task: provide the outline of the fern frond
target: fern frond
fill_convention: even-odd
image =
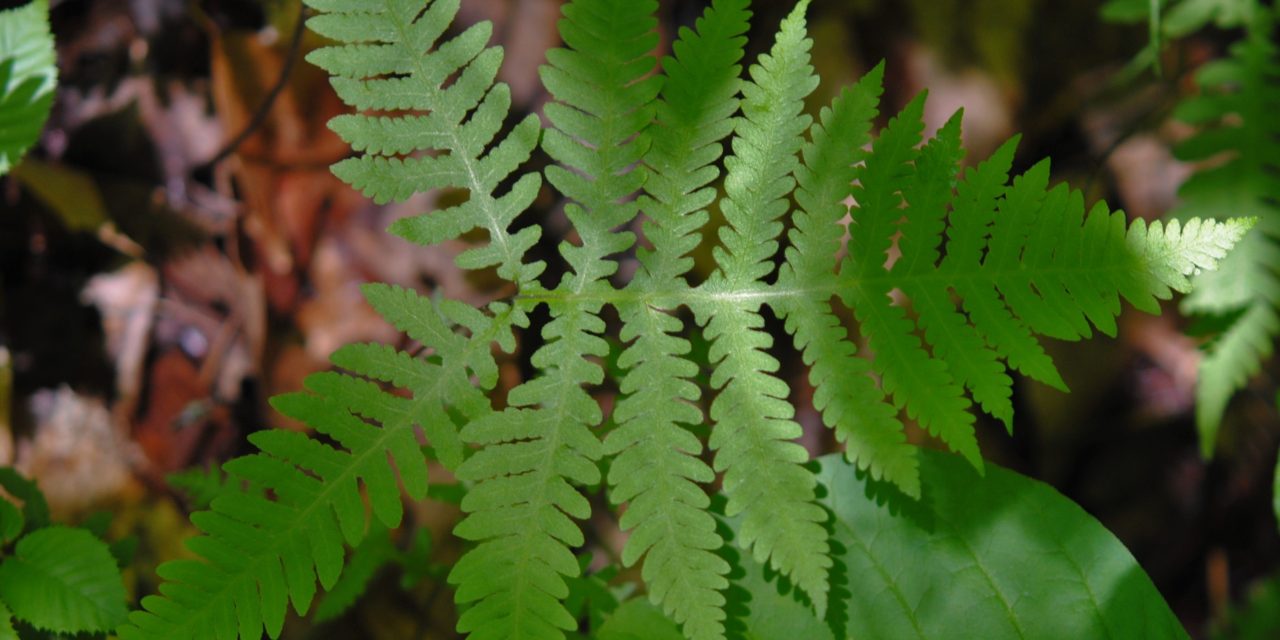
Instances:
[[[788,386],[774,375],[779,362],[766,352],[772,343],[759,309],[763,297],[750,295],[751,290],[763,290],[782,228],[779,218],[788,210],[786,195],[792,190],[802,136],[811,119],[802,114],[803,100],[818,84],[807,55],[812,42],[806,37],[804,12],[809,2],[802,0],[784,21],[774,47],[749,69],[752,81],[743,85],[743,119],[739,122],[731,156],[726,159],[725,198],[720,202],[727,223],[720,231],[721,245],[712,250],[719,268],[702,287],[707,297],[692,307],[711,342],[712,387],[720,390],[710,409],[714,425],[709,445],[715,452],[715,470],[723,472],[727,515],[743,517],[738,543],[786,575],[809,595],[818,611],[825,610],[827,569],[831,566],[823,523],[826,514],[814,503],[816,480],[802,465],[808,458],[807,452],[793,440],[802,433],[788,399]]]
[[[276,397],[272,404],[283,413],[307,423],[342,445],[340,450],[296,432],[277,430],[258,432],[249,438],[263,452],[235,459],[223,466],[230,474],[276,493],[274,502],[259,491],[226,491],[213,501],[211,511],[194,514],[191,521],[204,533],[186,544],[204,560],[177,560],[161,566],[163,598],[152,596],[142,600],[146,611],[131,615],[132,627],[121,632],[123,638],[205,638],[259,637],[263,630],[277,638],[283,625],[287,598],[300,614],[307,611],[315,594],[317,576],[326,590],[335,583],[343,565],[343,543],[356,545],[363,537],[367,518],[358,483],[365,485],[375,515],[388,527],[398,526],[403,513],[398,485],[386,457],[394,458],[407,494],[420,499],[426,495],[426,468],[413,430],[420,403],[388,394],[370,383],[339,374],[315,374],[306,381],[311,391]],[[382,421],[382,428],[369,424],[362,416]]]
[[[914,283],[905,286],[903,291],[913,302],[920,326],[935,358],[946,364],[948,370],[986,412],[1001,420],[1011,432],[1012,425],[1011,381],[995,351],[987,347],[984,339],[956,308],[947,292]],[[904,193],[907,201],[907,222],[901,226],[902,236],[899,242],[902,258],[901,268],[906,276],[926,276],[936,269],[947,210],[963,153],[960,143],[960,124],[961,112],[957,112],[921,152],[915,171]]]
[[[571,518],[588,518],[591,507],[571,482],[588,485],[600,481],[596,463],[604,448],[590,429],[603,421],[600,407],[584,387],[603,383],[603,370],[588,357],[600,358],[608,354],[598,300],[571,297],[611,292],[608,280],[618,266],[608,256],[627,250],[634,242],[633,233],[613,230],[635,218],[638,206],[631,198],[643,184],[645,173],[633,167],[649,148],[643,132],[653,118],[653,103],[662,83],[658,76],[647,77],[654,65],[656,2],[629,0],[575,0],[563,7],[559,30],[568,48],[548,51],[548,65],[540,69],[544,84],[557,100],[544,109],[553,126],[543,138],[543,149],[560,164],[546,169],[549,182],[570,199],[564,208],[581,244],[561,243],[560,251],[571,268],[555,292],[564,298],[549,303],[552,319],[542,331],[547,342],[531,359],[543,374],[510,391],[508,402],[514,408],[471,423],[462,431],[464,441],[484,447],[459,468],[459,478],[477,483],[461,504],[468,516],[454,529],[457,535],[480,543],[461,559],[449,576],[459,603],[476,603],[462,614],[457,627],[475,638],[560,638],[577,624],[560,601],[569,594],[563,577],[578,575],[579,568],[569,548],[583,544],[583,535]],[[525,304],[537,305],[537,294],[527,290]]]
[[[438,366],[380,345],[352,345],[333,354],[333,364],[403,388],[416,389],[440,388],[439,400],[454,407],[467,419],[476,419],[490,412],[490,403],[484,391],[491,389],[497,384],[498,368],[490,347],[495,341],[508,353],[516,348],[511,326],[522,326],[528,322],[523,312],[501,303],[491,304],[492,317],[472,307],[452,300],[431,301],[412,291],[390,285],[369,284],[362,287],[366,298],[383,318],[418,342],[432,347],[432,356],[440,361]],[[455,470],[462,462],[463,446],[454,422],[443,415],[424,416],[421,423],[441,463],[449,470]],[[467,328],[470,338],[454,332],[455,325]],[[473,374],[479,387],[470,380]]]
[[[424,349],[418,357],[384,345],[351,345],[332,356],[343,372],[312,375],[304,392],[276,398],[277,409],[314,427],[320,437],[275,430],[250,436],[260,452],[225,464],[234,484],[193,520],[204,534],[188,543],[200,559],[164,564],[167,582],[121,632],[122,638],[228,638],[279,635],[289,603],[301,613],[341,576],[345,548],[403,519],[402,494],[420,500],[428,490],[421,435],[466,489],[456,535],[473,543],[448,576],[461,612],[457,629],[475,639],[561,639],[580,625],[566,604],[591,506],[581,487],[599,487],[604,456],[612,454],[609,499],[626,505],[624,563],[642,562],[649,595],[695,640],[724,638],[730,566],[716,552],[723,544],[702,486],[720,474],[738,544],[803,590],[819,613],[825,609],[832,558],[816,484],[772,346],[761,304],[781,316],[810,367],[816,404],[855,464],[917,496],[921,486],[915,449],[905,441],[900,413],[916,420],[981,469],[972,403],[1010,423],[1010,368],[1059,387],[1063,382],[1035,336],[1080,338],[1095,329],[1113,333],[1121,297],[1148,311],[1198,270],[1211,268],[1250,223],[1130,224],[1101,204],[1086,212],[1081,194],[1050,186],[1045,162],[1008,183],[1014,143],[962,174],[959,115],[922,146],[923,96],[906,107],[870,145],[883,72],[878,67],[811,121],[802,104],[818,82],[809,63],[803,0],[785,20],[774,47],[740,80],[747,0],[718,0],[693,30],[684,30],[655,75],[655,0],[571,0],[558,25],[566,47],[550,52],[540,77],[552,96],[545,135],[534,115],[506,131],[511,92],[495,81],[502,50],[487,46],[488,24],[449,32],[460,0],[306,0],[321,13],[310,24],[339,43],[311,56],[331,71],[338,95],[362,113],[337,117],[331,124],[358,152],[333,170],[380,201],[441,188],[465,190],[465,203],[396,224],[394,231],[428,245],[484,230],[489,240],[458,258],[462,268],[493,267],[516,284],[514,297],[481,310],[382,284],[365,287],[370,304]],[[573,228],[559,248],[569,268],[557,284],[538,282],[543,263],[523,261],[538,229],[508,230],[542,185],[537,173],[516,174],[538,142],[556,164],[545,171]],[[546,304],[549,318],[531,363],[540,373],[512,389],[497,412],[487,396],[499,379],[492,346],[515,351],[514,327],[528,327],[530,311]],[[702,444],[687,428],[701,422],[698,371],[677,310],[688,305],[709,343],[713,467],[701,461]],[[606,443],[593,430],[605,420],[593,388],[605,381],[605,304],[615,305],[622,322],[621,393]],[[732,133],[714,272],[695,288],[684,279],[713,201],[723,140]],[[783,266],[770,282],[791,194],[798,204]],[[615,284],[619,256],[634,250],[640,267],[624,289]],[[837,303],[847,306],[870,349],[858,354]],[[632,234],[643,212],[646,246]],[[840,237],[848,225],[848,254],[840,260]]]
[[[704,640],[724,638],[724,595],[729,565],[713,551],[724,545],[707,510],[710,501],[698,484],[714,481],[715,473],[699,457],[703,444],[681,425],[701,424],[703,416],[696,404],[701,390],[691,381],[698,367],[686,358],[691,343],[680,335],[684,324],[672,314],[672,301],[624,302],[617,307],[624,324],[620,338],[631,343],[617,361],[627,371],[620,384],[623,395],[613,416],[618,426],[605,440],[606,452],[615,455],[609,474],[612,501],[629,503],[620,524],[631,532],[621,556],[628,567],[644,556],[643,575],[651,600],[682,625],[688,638]],[[682,276],[693,264],[687,254],[698,244],[696,232],[709,218],[704,208],[714,197],[715,162],[722,153],[721,141],[732,131],[738,103],[740,65],[749,16],[745,0],[720,0],[706,11],[693,30],[683,29],[671,55],[662,61],[666,76],[654,123],[647,131],[653,143],[644,159],[651,172],[639,205],[649,219],[643,230],[654,249],[639,249],[640,269],[627,288],[639,295],[678,291],[688,287]]]
[[[382,345],[352,345],[335,352],[333,362],[359,376],[324,372],[307,378],[307,391],[275,397],[271,403],[279,411],[311,426],[334,442],[333,446],[293,431],[273,430],[254,433],[249,439],[261,452],[230,461],[222,468],[251,488],[229,487],[212,502],[211,510],[194,514],[191,519],[204,534],[186,543],[201,559],[174,561],[161,566],[158,573],[166,579],[160,595],[143,598],[144,611],[133,613],[121,638],[243,638],[279,635],[289,602],[302,615],[315,599],[317,578],[324,589],[334,586],[343,566],[343,546],[360,544],[367,528],[366,499],[380,524],[397,527],[403,516],[400,486],[411,499],[423,499],[427,489],[426,465],[416,433],[421,427],[438,449],[461,457],[460,445],[447,445],[458,438],[446,406],[470,418],[489,412],[487,400],[468,381],[464,392],[459,385],[471,375],[492,369],[491,343],[509,344],[511,322],[521,322],[524,314],[501,312],[481,321],[472,309],[454,316],[472,324],[469,339],[453,333],[445,323],[450,305],[435,305],[411,292],[384,285],[372,285],[365,290],[373,305],[431,349],[431,359],[416,358]],[[374,380],[412,391],[410,399],[383,389]]]
[[[307,0],[307,4],[322,13],[307,21],[310,28],[341,43],[313,51],[306,59],[332,73],[332,85],[344,102],[366,113],[339,115],[329,126],[362,155],[336,163],[333,173],[380,203],[435,189],[456,188],[470,192],[467,202],[428,214],[399,220],[391,231],[419,244],[435,244],[459,237],[475,228],[486,230],[490,243],[467,250],[456,259],[461,268],[476,269],[497,265],[499,276],[518,282],[531,282],[543,269],[542,263],[522,263],[523,254],[537,241],[540,232],[535,225],[511,234],[508,229],[515,217],[530,205],[541,184],[537,173],[522,174],[506,194],[498,196],[494,190],[528,159],[538,141],[540,126],[536,115],[528,115],[504,137],[497,137],[511,105],[510,88],[494,81],[504,55],[500,47],[487,47],[493,26],[486,22],[476,24],[448,41],[438,42],[459,9],[459,0],[433,0],[423,9],[423,0],[396,0],[385,2],[348,2],[341,0]]]
[[[1280,156],[1276,151],[1280,128],[1275,115],[1280,106],[1280,49],[1274,39],[1275,22],[1269,11],[1259,8],[1249,21],[1246,38],[1232,47],[1232,57],[1203,65],[1196,77],[1203,93],[1180,104],[1174,116],[1202,129],[1174,150],[1182,161],[1204,161],[1226,155],[1227,161],[1195,172],[1179,190],[1180,205],[1171,214],[1177,219],[1253,216],[1259,221],[1257,227],[1216,272],[1200,275],[1193,293],[1184,299],[1182,308],[1186,313],[1239,314],[1239,318],[1208,346],[1200,365],[1196,410],[1202,453],[1208,457],[1214,450],[1223,413],[1231,396],[1241,388],[1273,352],[1273,342],[1280,330],[1280,256],[1276,244],[1280,236]]]

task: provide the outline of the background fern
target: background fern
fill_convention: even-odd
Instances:
[[[1171,215],[1184,219],[1195,217],[1255,216],[1260,222],[1218,272],[1201,275],[1196,291],[1183,301],[1185,313],[1235,317],[1210,346],[1200,366],[1196,409],[1202,449],[1207,457],[1214,449],[1223,412],[1231,396],[1244,385],[1273,351],[1272,343],[1280,328],[1280,281],[1276,281],[1280,260],[1275,243],[1280,234],[1280,214],[1275,205],[1280,196],[1280,147],[1275,140],[1280,131],[1274,116],[1280,97],[1275,81],[1280,80],[1280,53],[1274,41],[1274,19],[1260,8],[1248,25],[1247,36],[1232,48],[1232,57],[1210,63],[1197,72],[1197,81],[1204,93],[1181,104],[1174,115],[1203,129],[1176,149],[1180,158],[1201,162],[1224,152],[1232,155],[1227,163],[1195,173],[1179,190],[1180,205]]]
[[[370,285],[365,296],[383,316],[427,349],[419,356],[378,345],[347,346],[332,357],[344,373],[317,374],[273,406],[315,428],[316,436],[270,430],[250,437],[261,451],[224,466],[239,483],[192,519],[205,534],[188,544],[203,559],[168,563],[160,572],[169,581],[132,616],[124,638],[277,636],[289,601],[303,614],[317,591],[335,585],[343,566],[343,546],[360,544],[370,521],[360,489],[380,525],[395,528],[404,514],[394,469],[409,499],[423,499],[428,487],[418,431],[467,488],[456,536],[475,543],[449,574],[461,612],[458,628],[476,638],[559,638],[579,624],[563,603],[582,567],[572,551],[586,541],[578,522],[592,515],[584,489],[601,482],[601,461],[611,455],[610,498],[627,506],[621,525],[632,532],[622,561],[643,561],[649,596],[695,640],[726,637],[729,564],[704,488],[720,473],[735,543],[798,587],[821,617],[829,600],[833,559],[816,477],[811,469],[764,322],[763,304],[785,319],[818,387],[816,403],[855,465],[917,497],[922,487],[916,448],[906,444],[902,416],[917,422],[981,471],[972,404],[1011,425],[1009,366],[1048,383],[1065,386],[1035,336],[1071,339],[1114,331],[1121,298],[1151,312],[1196,270],[1211,268],[1248,227],[1248,222],[1126,223],[1124,216],[1048,180],[1047,162],[1008,182],[1014,143],[962,175],[959,114],[926,142],[920,95],[871,140],[883,71],[875,69],[812,120],[802,101],[815,87],[802,0],[784,22],[772,49],[738,79],[747,14],[744,0],[716,1],[692,31],[684,29],[656,75],[654,1],[572,0],[559,25],[566,47],[549,52],[541,79],[556,101],[546,107],[547,131],[532,115],[507,128],[511,93],[495,79],[502,50],[485,46],[492,28],[482,22],[440,42],[459,8],[458,0],[310,0],[312,29],[337,41],[310,58],[331,73],[337,93],[360,113],[339,116],[331,125],[358,151],[333,171],[380,202],[439,187],[465,190],[466,202],[396,224],[392,231],[426,245],[461,238],[479,228],[487,237],[457,259],[463,269],[492,268],[516,287],[511,299],[479,309],[385,285]],[[575,238],[559,246],[568,270],[554,286],[538,281],[545,265],[525,258],[540,233],[510,227],[542,187],[538,173],[519,173],[541,135],[548,181],[561,195]],[[543,304],[551,315],[531,362],[539,373],[491,403],[497,369],[491,344],[513,351],[514,333]],[[597,432],[606,414],[591,391],[605,381],[605,304],[617,307],[626,344],[615,429],[603,443]],[[704,422],[680,308],[690,309],[710,344],[711,468],[698,458],[702,444],[685,428]],[[713,203],[722,211],[712,276],[695,286],[684,278]],[[835,304],[850,308],[871,353],[857,352]],[[618,257],[634,250],[642,268],[628,283],[618,283]],[[793,192],[798,205],[782,266],[774,268]],[[722,141],[732,133],[722,198],[714,185]],[[646,246],[637,246],[634,229],[643,214]]]

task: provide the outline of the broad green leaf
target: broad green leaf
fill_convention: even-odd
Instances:
[[[20,182],[43,204],[58,216],[67,229],[74,231],[94,231],[110,220],[106,205],[96,184],[90,175],[64,165],[54,164],[28,159],[20,165],[14,168],[12,174]]]
[[[739,562],[746,574],[735,582],[749,593],[737,598],[747,611],[739,621],[747,638],[979,638],[983,639],[1188,638],[1153,584],[1124,546],[1089,514],[1049,486],[988,463],[984,477],[959,457],[930,450],[921,450],[922,500],[911,500],[884,482],[870,481],[837,454],[820,458],[819,479],[826,491],[820,502],[833,512],[833,575],[828,616],[820,622],[796,597],[794,589],[744,554]]]
[[[99,632],[112,631],[126,619],[124,586],[115,562],[106,544],[83,529],[55,526],[39,530],[21,539],[16,546],[15,554],[0,564],[0,598],[11,608],[13,615],[37,628],[62,633]]]
[[[660,609],[643,598],[635,598],[620,605],[600,629],[597,640],[682,640],[683,638],[677,626],[663,615]]]
[[[51,108],[57,73],[53,39],[49,29],[47,0],[36,0],[24,7],[0,12],[0,175],[6,174],[37,139]]]
[[[0,640],[19,640],[12,623],[12,614],[4,604],[3,602],[0,602]]]
[[[13,540],[21,533],[25,525],[25,519],[20,509],[15,505],[4,498],[0,497],[0,545]]]

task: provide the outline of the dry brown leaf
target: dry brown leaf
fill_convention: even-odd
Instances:
[[[229,451],[240,436],[232,424],[226,404],[210,400],[209,386],[201,377],[200,370],[178,349],[170,349],[159,356],[153,364],[150,373],[146,407],[134,431],[134,436],[150,463],[147,470],[158,479],[165,474],[185,468],[203,459],[218,459]]]
[[[367,341],[394,343],[398,338],[398,332],[382,319],[366,302],[359,288],[363,280],[354,270],[351,259],[345,253],[341,244],[334,238],[324,238],[317,247],[310,273],[315,295],[301,304],[296,320],[305,335],[306,350],[309,356],[317,360],[326,360],[333,351],[348,343]]]
[[[32,438],[18,441],[16,468],[27,477],[34,478],[44,494],[56,520],[63,520],[118,498],[133,483],[133,470],[141,461],[137,447],[112,421],[112,416],[101,399],[81,395],[65,386],[55,390],[40,390],[30,399],[30,410],[36,424]]]
[[[82,301],[96,306],[102,319],[108,352],[115,366],[118,397],[113,410],[119,424],[124,424],[135,408],[141,388],[145,356],[148,348],[159,295],[159,280],[154,268],[138,260],[114,272],[97,275],[90,279],[81,294]]]

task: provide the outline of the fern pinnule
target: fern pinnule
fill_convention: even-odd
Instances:
[[[779,362],[765,351],[773,344],[759,310],[763,297],[748,295],[754,289],[763,290],[782,228],[779,218],[789,209],[785,196],[792,190],[802,136],[811,119],[802,113],[804,98],[818,85],[807,55],[812,42],[806,37],[804,12],[808,3],[802,0],[783,22],[774,47],[749,69],[752,81],[743,84],[742,116],[732,146],[734,154],[726,158],[725,198],[720,203],[727,224],[720,230],[721,245],[712,249],[719,269],[700,287],[706,295],[691,306],[711,343],[709,358],[715,368],[710,383],[720,391],[711,406],[712,432],[708,446],[715,451],[714,468],[724,474],[723,489],[727,497],[726,516],[743,518],[737,543],[788,576],[809,595],[818,611],[824,611],[829,566],[824,511],[814,503],[816,480],[802,465],[809,455],[795,440],[801,433],[788,398],[788,386],[774,375]]]
[[[957,309],[947,288],[932,284],[928,277],[936,271],[948,210],[963,154],[960,137],[960,126],[962,111],[958,111],[922,150],[916,163],[916,169],[904,193],[907,206],[905,223],[900,227],[902,235],[899,241],[901,260],[894,267],[910,281],[903,284],[903,291],[911,300],[918,318],[917,322],[935,358],[945,363],[949,373],[987,413],[997,418],[1011,431],[1013,414],[1011,381],[996,352],[988,347],[982,336]]]
[[[497,385],[498,369],[491,347],[495,342],[508,353],[515,349],[513,327],[527,325],[527,316],[518,309],[500,302],[490,305],[491,316],[469,305],[445,299],[433,301],[407,289],[385,284],[369,284],[362,287],[366,298],[384,319],[424,346],[430,346],[433,363],[381,345],[352,345],[335,352],[331,358],[336,365],[369,377],[421,392],[429,390],[438,397],[440,404],[423,407],[431,410],[446,405],[453,406],[465,419],[478,419],[492,410],[485,392]],[[441,463],[451,471],[462,463],[463,445],[453,420],[440,414],[420,422]],[[469,337],[455,331],[455,327],[466,328]]]
[[[1014,136],[975,168],[968,169],[957,187],[947,227],[946,254],[938,268],[962,301],[962,306],[976,330],[984,337],[986,342],[1009,366],[1032,378],[1064,391],[1066,386],[1052,361],[1027,327],[1016,317],[1007,312],[994,283],[983,278],[964,277],[959,274],[976,272],[979,268],[1005,187],[1019,137]]]
[[[824,422],[834,429],[836,439],[845,444],[847,458],[879,479],[892,481],[910,495],[918,496],[920,483],[915,447],[908,444],[896,411],[870,376],[871,366],[866,359],[854,357],[857,350],[832,308],[830,296],[816,304],[799,295],[780,297],[773,303],[810,369],[810,380],[814,387],[814,406],[822,412]],[[883,63],[865,74],[855,85],[846,89],[823,111],[810,130],[811,140],[802,150],[803,163],[796,169],[798,209],[793,216],[794,226],[777,285],[781,291],[836,291],[837,255],[840,249],[841,221],[849,211],[845,202],[858,171],[855,165],[866,155],[862,148],[871,141],[871,129],[882,89]]]
[[[461,433],[465,441],[485,447],[459,468],[460,478],[477,483],[461,504],[468,514],[454,532],[478,543],[449,574],[459,603],[477,602],[460,617],[459,628],[477,638],[557,638],[576,625],[560,601],[568,594],[564,578],[579,573],[569,547],[583,544],[582,533],[572,519],[590,516],[589,504],[569,482],[590,485],[600,481],[596,463],[604,448],[590,429],[601,422],[604,414],[584,386],[603,383],[604,371],[588,357],[601,358],[608,354],[598,296],[613,290],[608,280],[618,266],[609,256],[629,249],[635,240],[631,232],[614,230],[635,218],[639,207],[633,199],[646,174],[635,166],[649,147],[643,132],[653,117],[653,104],[662,80],[652,75],[657,2],[628,0],[575,0],[563,7],[559,29],[567,47],[548,52],[548,64],[539,70],[544,84],[557,100],[544,108],[552,127],[543,137],[543,148],[559,165],[546,168],[547,180],[569,199],[564,209],[581,243],[562,242],[559,250],[570,267],[558,288],[546,294],[552,318],[542,331],[546,342],[530,360],[543,373],[510,391],[508,401],[513,408],[467,425]],[[517,303],[537,306],[540,296],[528,289]]]
[[[895,287],[894,279],[886,276],[885,262],[902,214],[903,198],[916,179],[910,168],[922,154],[944,153],[942,144],[916,151],[923,127],[921,118],[924,98],[923,92],[894,117],[873,145],[871,157],[862,165],[853,194],[857,204],[853,211],[848,254],[840,268],[840,296],[853,311],[874,358],[872,366],[881,379],[883,389],[906,413],[981,470],[982,462],[973,428],[974,418],[969,401],[943,361],[930,356],[902,306],[888,304],[890,291]],[[902,272],[915,261],[915,256],[904,253],[889,270]],[[927,251],[927,239],[905,245]],[[958,136],[958,129],[949,133],[944,128],[943,133]]]
[[[714,481],[714,471],[698,457],[703,444],[682,425],[702,424],[704,415],[695,403],[702,393],[692,379],[698,368],[687,356],[691,342],[679,335],[685,326],[654,293],[679,291],[688,287],[682,276],[693,264],[687,255],[698,243],[696,232],[709,218],[704,208],[715,198],[716,161],[722,153],[721,141],[731,133],[738,104],[740,65],[749,16],[745,0],[719,0],[697,22],[696,31],[685,28],[662,63],[666,76],[654,121],[647,131],[652,142],[644,161],[650,172],[639,204],[648,219],[643,230],[653,249],[638,249],[640,268],[626,289],[648,299],[618,303],[623,326],[620,339],[630,342],[617,362],[626,371],[620,385],[622,396],[613,415],[617,428],[605,439],[606,452],[616,455],[609,470],[610,500],[628,505],[619,525],[631,533],[622,551],[622,562],[629,566],[644,556],[643,576],[651,599],[683,626],[686,636],[698,640],[724,637],[724,590],[730,566],[714,552],[724,544],[707,509],[711,502],[699,484]]]
[[[1013,140],[960,179],[960,121],[958,113],[927,143],[917,149],[922,128],[922,98],[917,98],[889,123],[858,170],[847,253],[834,289],[851,309],[875,358],[872,367],[897,406],[981,470],[969,398],[1009,426],[1012,381],[1000,360],[1047,383],[1062,386],[1062,380],[1034,336],[1038,334],[1073,340],[1088,336],[1094,327],[1113,336],[1122,297],[1141,310],[1157,311],[1156,299],[1188,289],[1187,273],[1213,268],[1250,224],[1248,220],[1166,227],[1137,220],[1126,228],[1124,216],[1098,204],[1086,214],[1082,195],[1062,185],[1050,188],[1048,162],[1039,163],[1005,187],[1014,147]],[[814,375],[823,370],[825,356],[847,359],[853,348],[827,336],[826,345],[812,353]],[[910,471],[889,478],[910,495],[916,490]],[[784,276],[800,273],[801,251],[789,253]],[[874,472],[885,451],[867,451],[865,463]],[[797,346],[808,351],[814,333],[796,332]],[[890,263],[884,258],[894,245],[901,254]],[[807,239],[802,225],[794,235],[798,244]],[[784,300],[773,303],[783,310],[795,305]],[[901,292],[900,303],[889,297],[892,290]],[[908,470],[907,456],[895,458]],[[805,213],[797,224],[811,224]],[[966,315],[956,309],[956,296]],[[891,419],[884,411],[871,414]]]
[[[308,54],[308,60],[330,72],[335,90],[343,101],[366,113],[338,115],[329,126],[362,154],[334,164],[333,173],[380,203],[439,188],[468,190],[470,197],[461,204],[396,222],[391,231],[420,244],[434,244],[457,238],[477,227],[488,232],[489,243],[466,250],[457,258],[458,266],[472,270],[497,265],[499,275],[519,283],[533,280],[545,266],[521,261],[540,235],[537,227],[527,227],[513,234],[508,230],[516,216],[526,209],[540,190],[540,175],[530,172],[519,177],[507,193],[497,197],[495,189],[529,158],[538,141],[540,126],[535,114],[522,119],[505,137],[497,137],[512,104],[508,86],[494,81],[503,57],[501,48],[488,46],[493,26],[479,22],[448,41],[436,43],[459,10],[459,0],[433,0],[424,9],[422,0],[364,3],[307,0],[309,6],[323,12],[307,21],[310,29],[340,42]]]

